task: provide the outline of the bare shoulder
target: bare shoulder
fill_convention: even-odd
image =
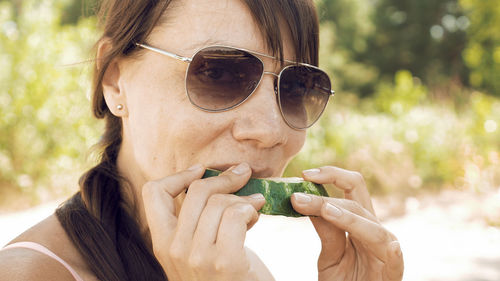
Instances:
[[[74,279],[67,269],[57,261],[41,253],[29,249],[19,248],[12,248],[0,251],[0,281],[14,280],[25,281],[52,280],[57,281],[74,280]]]
[[[15,247],[0,251],[0,281],[9,280],[75,280],[69,271],[60,262],[45,254],[39,252],[32,249]],[[85,280],[96,280],[95,276],[91,271],[85,261],[69,238],[55,215],[51,215],[26,231],[14,239],[9,244],[20,242],[33,242],[41,245],[49,250],[63,260]]]

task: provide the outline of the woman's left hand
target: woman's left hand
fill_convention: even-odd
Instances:
[[[370,197],[363,178],[359,173],[330,166],[326,166],[318,169],[314,169],[303,172],[304,179],[313,182],[321,184],[333,184],[344,191],[345,199],[331,198],[298,193],[292,194],[292,205],[297,212],[306,215],[315,216],[310,218],[321,240],[322,248],[318,263],[318,280],[325,281],[341,280],[364,281],[398,281],[402,280],[404,266],[402,254],[399,243],[394,235],[382,226],[376,216],[372,206]]]

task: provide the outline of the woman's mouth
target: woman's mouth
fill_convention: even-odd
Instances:
[[[274,173],[274,169],[270,167],[264,167],[255,165],[249,164],[252,170],[252,177],[255,178],[263,178],[272,177]],[[215,164],[211,165],[206,165],[207,168],[213,169],[221,171],[225,171],[230,168],[239,164],[240,163],[235,163],[237,164],[225,164],[219,165]]]

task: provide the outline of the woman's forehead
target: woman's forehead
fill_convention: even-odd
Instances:
[[[243,1],[239,0],[179,0],[174,2],[165,14],[165,18],[160,26],[155,29],[150,36],[148,41],[173,51],[180,51],[184,55],[190,55],[204,46],[215,45],[224,45],[238,47],[264,53],[271,53],[266,47],[266,41],[264,40],[262,32],[254,19],[250,11]],[[286,37],[285,35],[285,57],[293,58],[292,54],[287,54]]]

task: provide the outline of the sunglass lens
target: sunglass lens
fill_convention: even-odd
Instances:
[[[326,73],[316,68],[302,65],[289,66],[282,71],[279,82],[279,99],[282,112],[286,121],[293,127],[300,129],[308,128],[318,120],[327,104],[329,98],[331,87],[330,79]]]
[[[263,64],[257,57],[245,51],[232,48],[215,46],[203,49],[194,56],[189,66],[186,79],[186,88],[191,102],[202,109],[215,111],[227,109],[235,106],[243,102],[256,88],[262,76],[263,70]]]

